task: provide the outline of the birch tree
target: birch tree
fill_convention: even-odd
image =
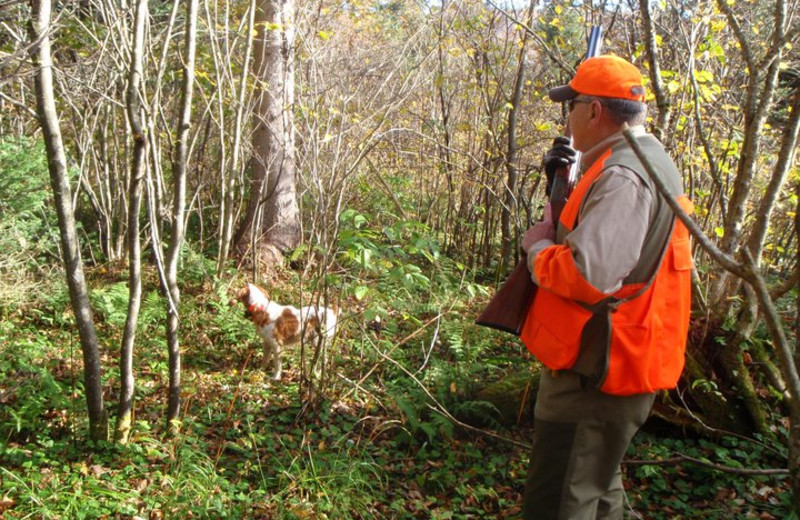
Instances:
[[[55,102],[53,83],[53,64],[50,45],[51,19],[51,0],[31,0],[32,18],[29,31],[32,44],[32,56],[35,67],[36,112],[44,137],[50,177],[58,218],[62,258],[66,271],[71,304],[77,323],[84,363],[84,384],[89,418],[90,438],[94,440],[106,440],[108,433],[107,416],[104,405],[101,383],[101,368],[99,352],[99,344],[89,303],[89,293],[84,274],[73,209],[71,188],[69,184],[67,164]]]
[[[256,0],[250,0],[247,25],[244,56],[240,81],[234,126],[234,138],[232,146],[232,157],[230,169],[222,167],[221,172],[221,198],[219,251],[217,259],[217,276],[221,276],[229,254],[232,239],[235,211],[234,198],[235,182],[241,167],[242,145],[244,130],[243,125],[249,81],[250,63],[254,39],[253,35],[255,24]]]
[[[140,94],[140,86],[143,75],[143,64],[145,25],[148,14],[147,0],[137,0],[135,7],[135,18],[132,37],[129,79],[126,100],[127,113],[133,142],[131,169],[128,188],[128,220],[127,235],[129,271],[129,297],[127,315],[121,346],[120,361],[120,377],[121,385],[115,438],[122,443],[127,442],[131,430],[134,387],[133,362],[133,354],[142,293],[140,228],[139,221],[146,164],[147,139],[142,121]]]
[[[183,73],[178,136],[173,162],[173,189],[172,230],[166,263],[167,307],[167,334],[169,357],[169,381],[167,419],[168,426],[173,432],[177,430],[180,408],[181,369],[180,343],[178,335],[179,327],[179,313],[180,291],[178,284],[178,263],[184,236],[184,226],[186,199],[186,177],[189,131],[191,122],[194,76],[194,66],[196,51],[196,24],[198,5],[198,0],[189,0],[187,4],[186,24],[184,37],[185,47],[185,56],[183,62]]]

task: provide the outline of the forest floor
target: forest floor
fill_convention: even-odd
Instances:
[[[183,332],[183,407],[181,432],[175,439],[166,438],[164,423],[167,364],[158,300],[145,298],[135,361],[136,393],[134,433],[128,445],[88,442],[79,345],[63,295],[38,308],[3,307],[0,333],[0,518],[86,518],[421,519],[520,518],[521,494],[526,472],[531,425],[491,427],[491,432],[512,442],[455,426],[415,395],[408,380],[398,384],[403,374],[358,348],[360,331],[347,330],[346,323],[334,347],[333,377],[324,398],[311,407],[302,395],[298,352],[289,352],[282,381],[271,381],[260,366],[261,354],[254,330],[221,295],[212,290],[187,292],[183,305],[192,310]],[[627,519],[786,519],[789,487],[785,475],[739,475],[689,463],[668,462],[683,455],[716,464],[744,468],[786,467],[785,454],[771,443],[726,436],[711,440],[694,438],[648,424],[635,440],[623,468],[627,493]],[[94,298],[100,332],[107,406],[112,407],[118,390],[117,353],[126,292],[106,292]]]

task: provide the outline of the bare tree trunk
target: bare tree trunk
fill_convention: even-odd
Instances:
[[[525,55],[529,36],[529,32],[523,32],[522,42],[518,55],[518,68],[511,105],[508,116],[508,145],[506,157],[507,180],[505,192],[505,202],[501,214],[501,232],[502,236],[501,259],[501,266],[509,266],[511,262],[512,246],[515,234],[512,229],[512,219],[519,223],[518,198],[518,175],[516,163],[518,146],[517,141],[517,115],[521,104],[524,88],[525,66]],[[531,2],[529,10],[528,22],[530,26],[535,3]]]
[[[274,94],[261,101],[267,101],[267,106],[261,105],[259,113],[269,114],[271,146],[269,155],[271,166],[269,170],[265,203],[265,220],[264,225],[266,241],[282,251],[296,247],[300,241],[300,218],[296,192],[295,149],[294,137],[295,129],[293,113],[294,105],[294,53],[295,23],[294,0],[267,0],[268,8],[264,10],[268,20],[282,28],[274,37],[266,39],[267,47],[258,50],[265,53],[266,59],[259,71],[259,77],[264,77],[264,73],[272,74],[269,83],[274,86]]]
[[[786,182],[791,166],[794,162],[796,149],[800,132],[800,87],[797,87],[792,97],[790,117],[782,136],[781,145],[773,172],[764,195],[760,201],[754,227],[749,237],[748,248],[758,264],[761,256],[771,217],[782,188]]]
[[[144,173],[146,164],[147,141],[142,124],[139,87],[141,83],[145,25],[148,14],[147,0],[137,0],[136,7],[130,72],[127,96],[127,110],[134,145],[129,183],[128,218],[127,237],[129,253],[129,295],[128,310],[121,348],[120,365],[120,377],[121,385],[115,438],[122,443],[126,443],[129,438],[132,422],[132,411],[134,388],[133,363],[133,353],[142,293],[141,280],[141,251],[139,218],[142,198]]]
[[[664,140],[666,129],[669,123],[671,111],[671,106],[669,100],[665,94],[661,77],[660,63],[658,57],[658,50],[656,42],[656,37],[654,25],[650,11],[650,2],[644,1],[640,3],[644,31],[645,33],[645,44],[648,50],[647,56],[648,56],[650,79],[655,96],[658,110],[657,119],[653,133],[660,140]]]
[[[179,339],[178,335],[180,290],[178,286],[177,274],[180,252],[184,237],[184,217],[186,201],[186,172],[189,131],[191,122],[195,56],[196,52],[196,23],[198,7],[198,0],[188,0],[185,34],[185,51],[180,120],[178,126],[178,137],[173,166],[173,181],[174,187],[173,200],[172,233],[167,254],[166,271],[166,281],[168,290],[167,333],[169,356],[169,378],[167,424],[170,431],[177,432],[180,409],[181,363]]]
[[[258,244],[268,243],[283,251],[296,247],[300,241],[300,217],[296,194],[296,179],[294,149],[294,120],[292,111],[294,102],[294,0],[263,0],[257,8],[255,24],[258,32],[254,47],[254,73],[256,77],[256,103],[254,121],[251,189],[245,219],[236,234],[234,242],[238,251],[248,244],[248,234],[254,234]],[[263,204],[263,227],[256,219],[258,207]]]
[[[71,191],[67,175],[66,159],[55,104],[53,88],[53,66],[49,37],[51,10],[50,0],[32,0],[31,4],[33,17],[30,29],[31,42],[38,42],[32,55],[36,67],[35,82],[37,102],[37,114],[43,133],[48,161],[48,166],[58,217],[61,246],[72,308],[75,315],[80,337],[84,364],[84,381],[89,419],[90,436],[91,440],[106,440],[108,435],[107,415],[104,406],[101,382],[101,371],[98,341],[89,302],[88,289],[84,275],[71,198]]]
[[[230,171],[223,172],[222,179],[220,222],[220,234],[219,251],[216,270],[218,278],[221,275],[230,252],[234,220],[234,182],[239,172],[240,166],[241,146],[243,130],[243,119],[245,108],[245,102],[249,84],[248,79],[250,72],[249,66],[253,44],[253,32],[255,24],[256,0],[250,0],[247,35],[239,95],[234,126],[234,140],[232,146],[232,161]]]
[[[452,129],[450,120],[452,93],[447,91],[446,74],[445,68],[447,57],[445,38],[445,16],[448,10],[447,2],[443,2],[437,27],[438,51],[437,73],[437,99],[439,107],[441,120],[441,138],[443,142],[437,145],[441,165],[439,170],[444,172],[447,183],[447,203],[446,210],[437,221],[434,228],[441,231],[448,223],[452,223],[455,207],[454,165],[451,154]],[[452,251],[452,245],[448,233],[444,247],[445,251]],[[459,235],[458,230],[453,235]]]
[[[717,0],[717,4],[734,29],[748,72],[748,83],[746,91],[746,102],[743,108],[745,125],[740,157],[729,205],[729,209],[720,248],[727,253],[734,253],[741,242],[747,207],[755,176],[762,132],[773,101],[777,85],[783,45],[785,44],[786,4],[784,0],[775,0],[773,30],[770,39],[771,46],[767,50],[760,61],[755,54],[758,47],[747,39],[732,8],[724,0]],[[722,304],[738,287],[737,280],[732,280],[729,273],[722,271],[712,286],[709,300],[712,308],[726,309],[730,307]]]
[[[790,475],[792,483],[793,511],[800,517],[800,413],[796,413],[792,413],[790,417],[789,460]],[[800,324],[800,291],[798,291],[795,308],[795,317],[794,321],[795,327],[794,333],[795,337],[795,355],[794,362],[796,366],[800,363]],[[795,233],[799,244],[800,242],[800,208],[800,202],[795,206]],[[795,194],[800,201],[800,180],[795,184]],[[794,412],[794,408],[790,411]]]

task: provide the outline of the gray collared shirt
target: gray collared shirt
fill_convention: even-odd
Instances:
[[[566,235],[564,243],[571,251],[576,267],[586,281],[602,293],[609,294],[621,289],[624,280],[637,265],[649,226],[652,197],[651,192],[635,172],[620,166],[612,166],[605,169],[588,191],[579,210],[578,223],[572,231]],[[585,171],[607,150],[624,138],[620,132],[600,142],[581,156],[581,172]],[[535,284],[537,280],[533,268],[535,257],[544,249],[555,244],[550,240],[542,240],[533,244],[528,252],[528,266]],[[640,126],[633,129],[636,135],[644,134],[644,128]]]

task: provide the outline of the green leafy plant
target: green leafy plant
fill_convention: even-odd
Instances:
[[[30,329],[23,337],[15,337],[10,342],[7,334],[3,334],[7,341],[0,341],[6,345],[0,352],[0,388],[4,389],[2,396],[4,403],[0,408],[0,441],[22,444],[40,441],[47,442],[52,435],[63,435],[68,425],[68,414],[71,407],[68,390],[71,382],[57,380],[49,369],[40,360],[55,348],[49,337]]]
[[[108,286],[100,287],[92,291],[90,296],[92,307],[96,312],[112,325],[116,326],[120,326],[125,323],[127,312],[129,295],[129,291],[125,282],[119,282]]]
[[[646,512],[647,517],[656,520],[678,518],[701,518],[706,519],[745,518],[744,514],[762,514],[766,517],[783,518],[790,498],[784,477],[761,475],[745,476],[693,464],[688,460],[682,464],[667,464],[637,465],[627,470],[628,480],[634,491],[628,493],[634,510]],[[645,433],[639,433],[629,451],[631,458],[649,460],[667,460],[683,456],[731,468],[755,468],[774,467],[785,464],[785,448],[770,440],[758,439],[748,440],[735,437],[722,437],[717,441],[658,437]]]
[[[43,145],[35,140],[2,138],[0,142],[0,185],[0,249],[3,253],[0,259],[0,301],[18,302],[25,299],[35,288],[39,279],[50,270],[54,259],[58,258],[57,243],[58,235],[52,231],[56,223],[55,214],[47,203],[50,193],[48,172]]]

